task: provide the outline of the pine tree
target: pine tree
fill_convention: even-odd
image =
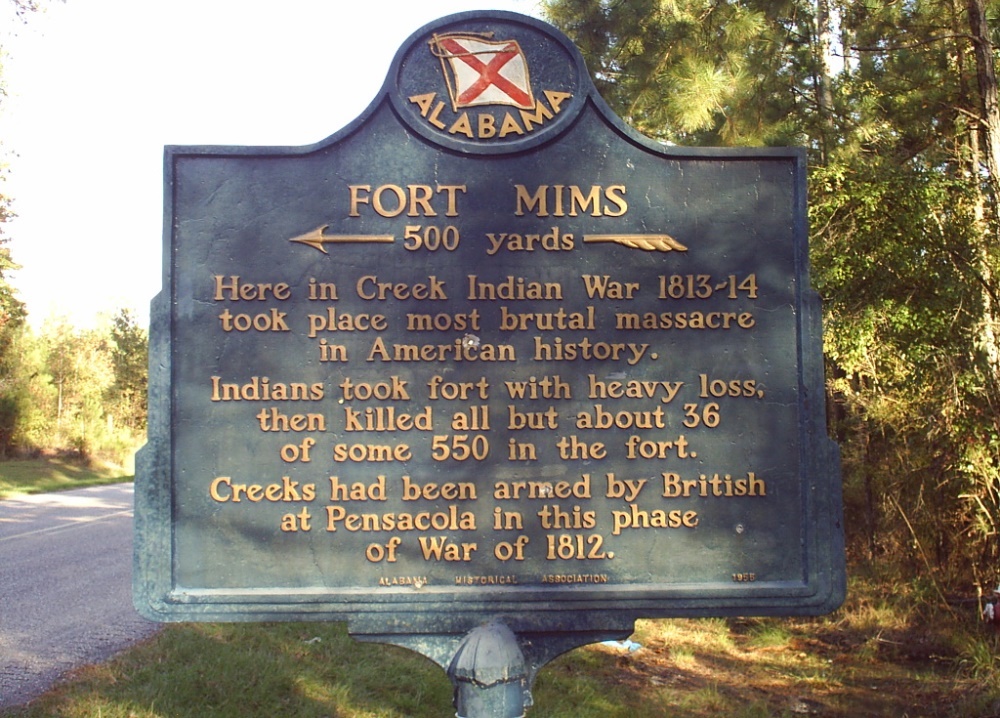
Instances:
[[[890,551],[918,572],[944,578],[1000,561],[1000,392],[998,388],[1000,292],[997,282],[1000,182],[995,61],[996,0],[920,0],[903,3],[867,3],[838,0],[647,0],[627,3],[596,0],[550,0],[549,17],[580,44],[603,95],[623,118],[648,135],[682,144],[794,144],[809,148],[812,281],[824,299],[831,427],[841,444],[851,537],[872,556]]]

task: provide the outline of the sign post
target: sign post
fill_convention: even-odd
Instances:
[[[361,117],[326,140],[308,147],[168,147],[165,158],[164,286],[152,310],[149,441],[139,457],[136,498],[135,602],[142,615],[158,621],[344,620],[355,637],[409,646],[447,667],[458,688],[460,714],[521,715],[499,693],[526,692],[541,664],[574,646],[629,634],[638,617],[823,614],[840,605],[845,587],[838,451],[826,435],[820,309],[808,277],[804,150],[798,149],[695,149],[662,146],[627,128],[598,97],[576,48],[550,25],[520,15],[490,11],[449,16],[418,30],[399,50],[380,93]],[[469,658],[491,652],[504,656],[499,667]]]

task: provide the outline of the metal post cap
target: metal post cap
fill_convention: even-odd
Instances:
[[[514,634],[506,625],[498,621],[493,621],[470,631],[460,644],[451,662],[448,672],[456,688],[455,703],[458,718],[523,718],[525,705],[524,697],[527,674],[525,659]]]

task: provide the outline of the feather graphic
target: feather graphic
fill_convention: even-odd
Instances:
[[[616,243],[634,249],[639,249],[645,251],[658,251],[662,252],[673,251],[687,251],[687,247],[669,235],[663,234],[656,235],[634,234],[608,234],[606,235],[584,235],[583,239],[584,243]]]

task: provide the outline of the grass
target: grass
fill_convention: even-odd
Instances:
[[[831,616],[818,619],[763,619],[639,620],[632,640],[643,646],[633,653],[616,645],[588,646],[563,655],[541,670],[533,690],[535,703],[527,718],[705,718],[724,714],[733,718],[884,715],[930,718],[983,718],[1000,715],[1000,637],[980,626],[976,607],[956,611],[935,608],[924,587],[885,577],[855,566],[846,605]],[[428,718],[453,715],[452,688],[443,671],[428,660],[399,648],[354,642],[341,625],[314,623],[246,624],[170,624],[151,639],[102,664],[85,667],[28,706],[0,711],[2,718],[249,718],[280,716],[303,718]],[[0,462],[0,497],[128,480],[124,469],[87,466],[63,457]]]
[[[132,472],[128,468],[82,461],[74,457],[62,456],[44,456],[39,458],[15,460],[0,462],[0,500],[17,495],[44,493],[132,480]]]
[[[639,620],[632,640],[643,646],[632,653],[617,645],[590,645],[559,657],[539,673],[528,718],[697,718],[721,715],[743,718],[882,715],[934,718],[976,718],[1000,714],[1000,670],[997,638],[976,623],[976,618],[925,607],[917,614],[901,610],[912,597],[898,587],[891,597],[879,596],[871,585],[855,580],[847,606],[822,619]],[[286,716],[301,718],[428,718],[454,715],[451,686],[442,670],[424,658],[394,647],[357,643],[338,624],[284,623],[276,624],[175,624],[107,663],[86,667],[30,705],[1,713],[6,718],[243,718]]]

